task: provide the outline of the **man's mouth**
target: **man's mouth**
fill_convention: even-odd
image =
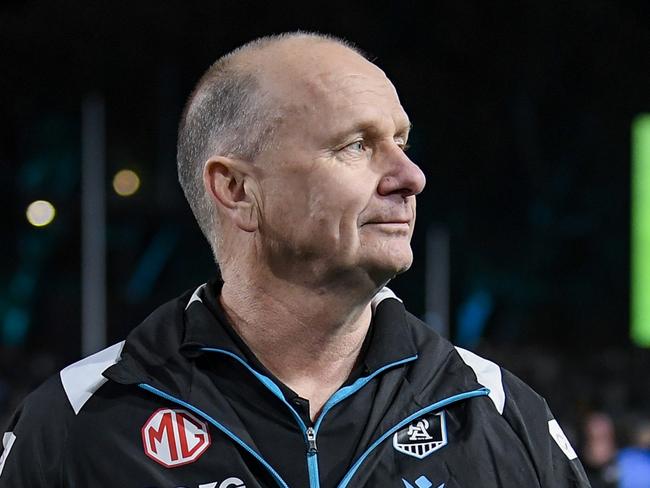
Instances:
[[[373,221],[369,221],[362,225],[362,227],[367,226],[380,230],[384,232],[393,233],[400,233],[398,234],[407,233],[410,231],[410,221],[406,220],[377,220]]]
[[[393,219],[379,219],[367,221],[363,225],[373,224],[376,225],[380,225],[384,224],[389,225],[410,225],[411,221],[410,219],[397,218]]]

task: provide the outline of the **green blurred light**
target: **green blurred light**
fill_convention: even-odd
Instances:
[[[650,114],[642,114],[635,118],[632,125],[631,218],[631,337],[633,342],[641,347],[650,347]]]

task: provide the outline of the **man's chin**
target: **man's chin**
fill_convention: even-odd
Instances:
[[[373,282],[380,284],[385,283],[400,274],[408,270],[412,264],[412,254],[408,253],[408,255],[400,256],[391,255],[389,259],[373,260],[368,262],[366,269]]]

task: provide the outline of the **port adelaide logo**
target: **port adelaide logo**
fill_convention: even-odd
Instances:
[[[401,453],[421,459],[442,448],[447,444],[447,435],[445,413],[444,411],[418,418],[407,426],[394,434],[393,439],[393,447]]]

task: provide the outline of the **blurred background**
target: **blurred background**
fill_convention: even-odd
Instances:
[[[254,37],[298,29],[332,33],[357,43],[391,77],[414,124],[410,156],[423,168],[429,182],[418,203],[414,267],[390,285],[413,312],[458,344],[482,354],[516,373],[547,398],[594,480],[594,486],[622,486],[626,470],[650,465],[650,201],[650,93],[650,4],[646,1],[485,2],[474,0],[416,3],[192,1],[84,2],[50,0],[46,1],[4,1],[0,7],[0,207],[3,211],[0,254],[0,425],[29,391],[71,361],[120,340],[158,305],[209,279],[216,272],[211,255],[176,181],[175,152],[176,128],[183,105],[198,77],[219,56]]]

